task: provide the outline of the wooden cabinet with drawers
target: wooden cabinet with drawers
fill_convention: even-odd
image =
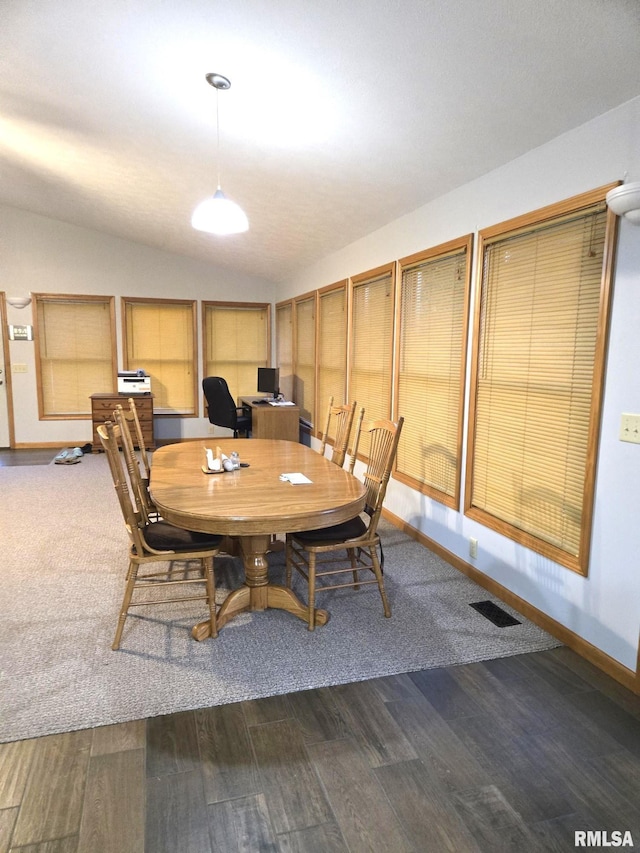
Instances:
[[[102,446],[96,429],[100,424],[112,419],[112,413],[117,405],[121,403],[126,413],[129,409],[128,395],[116,393],[100,393],[91,395],[91,405],[93,429],[93,450],[101,450]],[[155,450],[155,445],[153,419],[153,394],[131,395],[135,403],[144,441],[148,450]]]

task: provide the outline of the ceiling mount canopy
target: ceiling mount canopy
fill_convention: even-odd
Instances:
[[[248,220],[246,215],[239,205],[226,197],[221,188],[220,177],[220,143],[219,120],[219,106],[218,93],[222,90],[228,90],[231,85],[229,78],[214,72],[206,74],[205,79],[216,91],[216,122],[218,178],[217,183],[217,189],[214,195],[204,200],[197,206],[192,215],[191,224],[195,229],[220,236],[245,232],[249,226]]]
[[[212,72],[205,75],[205,78],[210,85],[215,88],[219,90],[228,90],[231,86],[230,80],[226,77],[214,72]]]

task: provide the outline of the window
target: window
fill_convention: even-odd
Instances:
[[[162,300],[140,299],[125,297],[123,301],[124,341],[124,367],[129,370],[144,369],[151,377],[151,389],[154,396],[154,410],[157,414],[196,415],[196,386],[197,380],[195,338],[196,305],[193,300]]]
[[[279,369],[280,390],[286,399],[294,400],[293,387],[293,309],[291,301],[276,306],[276,327],[277,365]]]
[[[406,418],[398,447],[395,477],[453,508],[459,507],[460,476],[468,296],[471,264],[472,237],[468,236],[400,261],[401,274],[396,406],[398,415]]]
[[[353,278],[352,285],[351,358],[348,395],[350,400],[356,400],[358,408],[365,406],[365,422],[374,419],[390,417],[391,405],[392,350],[393,330],[393,294],[395,265],[391,264]],[[368,450],[367,438],[360,442],[358,452],[366,457]]]
[[[270,305],[263,304],[203,302],[204,376],[221,376],[225,378],[234,399],[256,394],[257,368],[268,366],[270,350]]]
[[[482,263],[479,297],[477,301],[466,496],[466,514],[577,572],[587,573],[597,445],[615,221],[603,202],[608,186],[482,232],[480,251]]]
[[[319,290],[318,307],[318,364],[317,387],[317,425],[321,432],[325,427],[324,420],[332,397],[335,405],[346,404],[347,317],[347,281]]]
[[[294,394],[293,398],[300,408],[300,416],[310,424],[314,424],[315,408],[315,367],[316,363],[315,344],[315,305],[316,301],[315,294],[295,300],[295,320],[294,327],[295,333]]]
[[[35,336],[39,415],[41,419],[91,417],[90,396],[95,393],[114,392],[117,374],[114,303],[113,297],[34,294],[36,332]]]

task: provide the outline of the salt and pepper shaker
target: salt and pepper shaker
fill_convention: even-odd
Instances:
[[[240,468],[240,459],[239,455],[237,451],[232,451],[231,456],[231,460],[233,468],[233,470],[236,470]]]

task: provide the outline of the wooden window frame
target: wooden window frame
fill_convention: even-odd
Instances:
[[[197,305],[196,300],[186,299],[177,299],[121,296],[123,366],[125,370],[134,369],[139,365],[130,366],[128,359],[128,344],[129,340],[127,324],[127,306],[137,304],[160,305],[181,305],[190,307],[192,323],[192,350],[191,359],[193,378],[192,383],[193,411],[179,411],[174,412],[156,408],[156,414],[163,417],[190,418],[199,416],[199,396],[197,387],[198,379],[197,356],[198,339],[197,334]]]
[[[348,332],[347,400],[355,399],[358,407],[365,405],[365,412],[364,419],[365,423],[377,417],[390,419],[392,414],[393,396],[393,380],[395,328],[396,316],[395,310],[396,298],[397,262],[393,261],[354,276],[350,277],[348,291],[348,315],[349,319]],[[354,307],[354,292],[360,287],[368,283],[389,275],[391,336],[389,351],[389,361],[387,368],[389,379],[389,395],[385,411],[376,416],[367,410],[365,403],[357,398],[357,394],[354,388],[353,374],[354,366],[355,327],[357,319]],[[368,460],[366,449],[360,443],[357,458],[364,461]]]
[[[456,469],[453,495],[436,487],[417,476],[398,470],[398,456],[393,474],[393,478],[453,509],[458,509],[460,505],[463,453],[464,410],[468,339],[470,312],[469,310],[473,255],[473,234],[469,234],[400,259],[398,265],[397,297],[396,302],[394,393],[394,419],[398,419],[401,414],[405,417],[405,424],[410,421],[413,413],[399,411],[403,329],[402,303],[403,299],[404,273],[427,262],[445,259],[450,256],[465,253],[465,264],[462,325],[461,329],[458,408],[455,456]]]
[[[202,325],[202,377],[209,376],[207,365],[207,355],[209,336],[209,331],[207,321],[208,308],[232,309],[236,308],[246,312],[255,311],[264,313],[266,320],[266,340],[264,364],[255,366],[271,366],[271,303],[236,302],[224,301],[202,301],[201,305],[202,315],[201,319]],[[255,391],[249,391],[244,395],[240,393],[236,396],[248,396]],[[203,396],[203,411],[206,411],[206,401]]]
[[[115,297],[103,295],[35,293],[32,294],[34,304],[33,318],[35,346],[35,364],[39,420],[43,421],[52,420],[85,420],[91,418],[91,403],[89,395],[87,399],[87,413],[45,413],[40,345],[40,340],[42,331],[39,327],[38,310],[39,303],[100,303],[108,306],[109,312],[112,389],[97,389],[94,393],[102,390],[106,392],[115,390],[117,383],[117,353],[115,303]]]
[[[342,405],[347,404],[347,387],[349,340],[349,295],[348,278],[318,289],[317,308],[316,337],[316,401],[315,406],[317,426],[314,432],[315,437],[321,438],[325,427],[323,421],[329,408],[329,397],[321,398],[321,383],[322,365],[320,359],[322,324],[322,300],[340,291],[344,293],[344,313],[345,317],[344,334],[344,348],[342,372],[342,392],[339,397],[334,396],[334,405]],[[333,439],[329,437],[329,443],[333,443]]]
[[[276,304],[275,309],[276,354],[276,364],[280,371],[280,390],[286,399],[294,401],[294,369],[295,365],[294,358],[294,331],[295,313],[293,305],[293,300],[285,300]],[[280,311],[288,310],[290,313],[290,331],[289,348],[291,355],[291,373],[289,376],[283,375],[282,368],[280,347],[282,342],[282,331],[279,325]]]
[[[293,334],[293,399],[300,408],[300,418],[312,429],[315,421],[315,398],[317,383],[317,318],[318,314],[317,293],[315,290],[296,297],[292,300],[293,304],[292,328]],[[313,376],[314,387],[308,399],[305,392],[302,400],[299,385],[301,377],[299,370],[300,358],[299,351],[298,330],[299,322],[298,315],[300,310],[299,306],[304,303],[312,304],[313,314],[313,330],[314,338],[312,350],[314,363],[311,367]]]
[[[604,202],[607,191],[618,184],[614,183],[590,191],[501,223],[479,232],[477,273],[476,278],[469,411],[469,420],[464,511],[466,516],[526,547],[583,576],[587,576],[595,494],[595,483],[607,349],[609,319],[617,229],[617,217],[607,209],[597,325],[596,331],[583,495],[581,511],[579,552],[576,556],[479,508],[472,505],[477,395],[479,372],[479,353],[484,259],[486,242],[524,230],[551,224],[556,220]]]

